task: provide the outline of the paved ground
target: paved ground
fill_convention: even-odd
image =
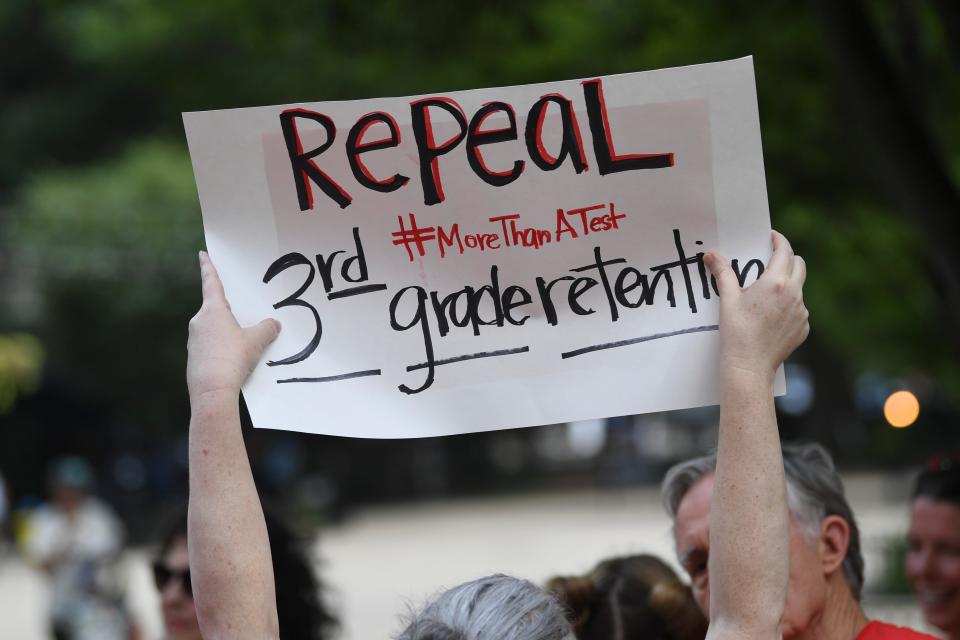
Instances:
[[[539,582],[556,573],[575,573],[587,570],[606,556],[648,551],[672,560],[669,525],[660,508],[656,492],[650,489],[621,490],[470,500],[379,508],[361,511],[343,525],[324,531],[317,545],[324,580],[334,588],[332,595],[345,627],[341,640],[384,640],[399,628],[398,616],[440,588],[494,572],[511,573]],[[44,584],[38,575],[18,561],[8,560],[0,564],[0,639],[42,640]],[[882,569],[879,540],[904,533],[907,511],[901,502],[889,503],[884,495],[884,484],[878,476],[849,477],[847,486],[864,534],[869,580]],[[148,638],[160,638],[156,601],[147,571],[147,554],[133,550],[127,560],[132,604],[149,632]],[[875,615],[902,624],[919,626],[919,614],[909,600],[874,600],[868,603]]]

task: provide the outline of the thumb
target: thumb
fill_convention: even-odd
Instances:
[[[256,348],[258,353],[262,353],[265,348],[276,339],[280,331],[280,323],[274,319],[266,319],[253,326],[245,328],[244,332],[250,342],[252,347]]]
[[[728,261],[715,251],[710,251],[704,254],[704,262],[717,282],[717,286],[721,299],[725,296],[729,296],[741,290],[738,280]]]

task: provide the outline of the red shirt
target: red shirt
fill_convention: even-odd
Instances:
[[[861,632],[855,640],[938,640],[933,636],[908,629],[876,621],[871,621]]]

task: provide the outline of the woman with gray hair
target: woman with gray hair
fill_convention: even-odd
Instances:
[[[704,261],[715,277],[720,296],[720,368],[721,410],[717,480],[711,540],[714,549],[710,561],[715,574],[708,639],[771,640],[778,638],[787,584],[788,526],[782,462],[772,394],[775,372],[784,359],[804,340],[809,330],[802,294],[806,267],[783,236],[773,233],[773,254],[763,277],[743,290],[729,264],[715,252],[704,254]],[[187,380],[191,403],[189,446],[190,481],[189,550],[196,606],[202,634],[207,640],[270,639],[280,637],[268,535],[241,433],[238,400],[241,386],[281,327],[276,320],[265,320],[250,328],[240,328],[231,311],[215,268],[205,253],[200,253],[203,305],[189,325]],[[400,640],[574,640],[573,631],[555,600],[528,582],[504,576],[491,576],[447,590],[414,617],[400,635]]]
[[[445,591],[418,613],[413,614],[397,640],[471,640],[485,638],[508,640],[576,640],[565,618],[563,609],[556,599],[528,581],[504,575],[492,575],[465,583]]]

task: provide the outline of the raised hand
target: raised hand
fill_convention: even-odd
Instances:
[[[783,469],[772,387],[775,370],[809,333],[808,314],[801,297],[806,267],[781,234],[773,232],[773,255],[763,275],[748,288],[741,288],[733,270],[722,257],[711,251],[704,259],[716,279],[720,296],[720,368],[721,406],[717,461],[710,515],[708,570],[711,626],[707,636],[709,640],[764,640],[780,638],[789,574],[789,546],[790,534]]]
[[[220,279],[206,252],[200,252],[203,304],[189,324],[187,379],[191,405],[189,444],[190,477],[188,537],[194,600],[203,637],[235,640],[274,640],[279,636],[274,581],[269,541],[257,490],[250,467],[240,424],[239,403],[240,388],[257,363],[265,347],[279,334],[279,322],[267,319],[252,327],[240,328],[227,302]]]
[[[206,252],[200,252],[200,261],[203,300],[201,308],[189,323],[187,382],[191,399],[195,400],[205,394],[220,391],[228,392],[236,397],[243,383],[256,365],[263,351],[279,335],[280,323],[275,319],[266,319],[251,327],[243,328],[238,324],[225,297],[223,287],[213,263]]]
[[[772,377],[778,367],[805,339],[809,332],[809,314],[804,304],[802,290],[806,275],[806,267],[802,258],[794,254],[791,245],[783,235],[773,231],[773,254],[763,275],[749,287],[741,289],[736,276],[726,259],[715,252],[708,252],[703,259],[716,279],[720,297],[721,370],[739,370],[760,376]]]

